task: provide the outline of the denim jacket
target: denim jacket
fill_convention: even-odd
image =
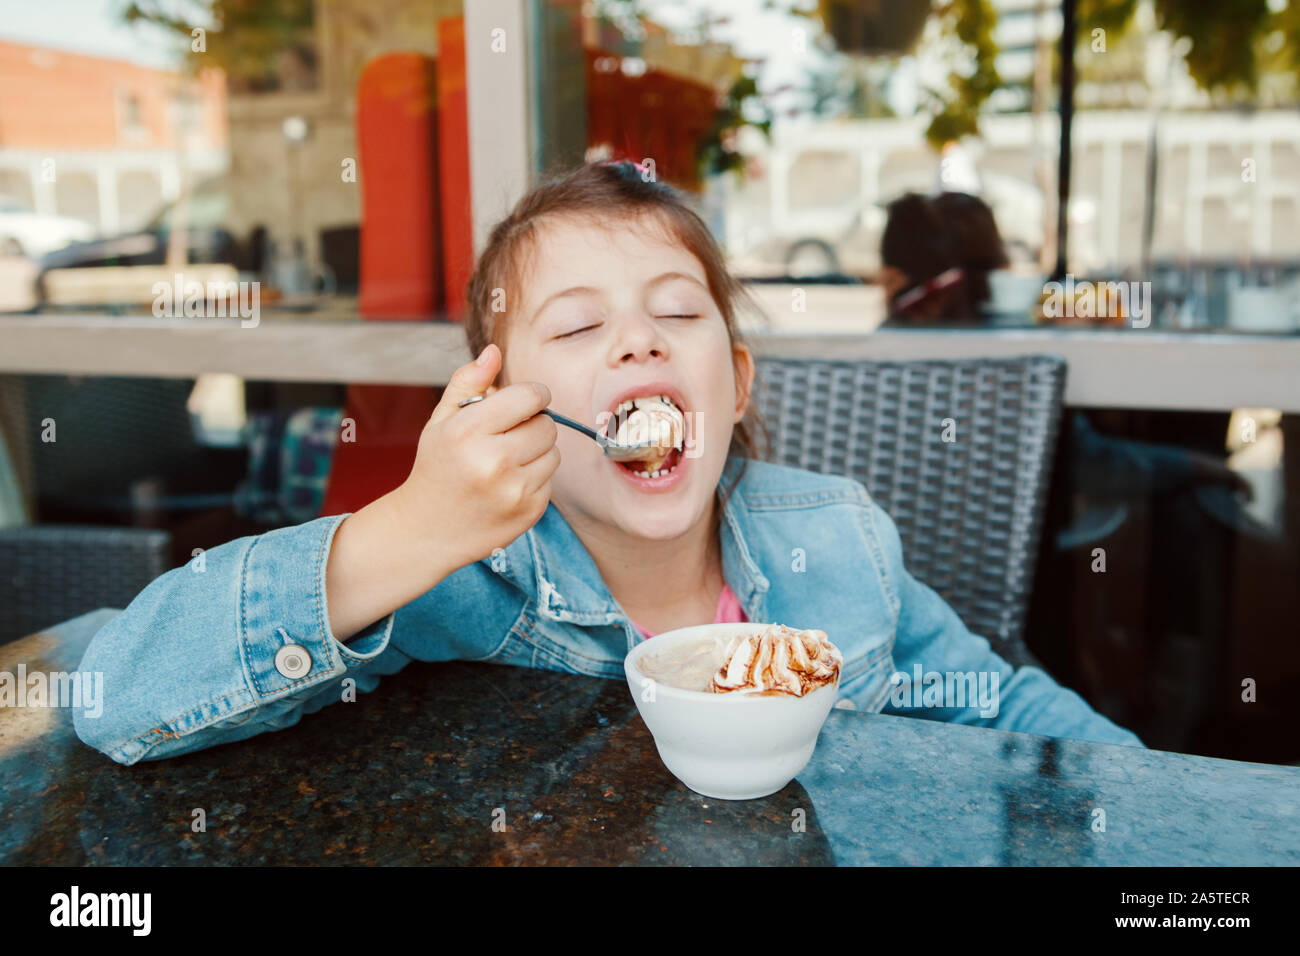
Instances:
[[[74,711],[75,730],[84,742],[123,764],[173,756],[295,725],[303,715],[376,685],[411,661],[464,660],[526,666],[624,680],[623,658],[642,638],[608,589],[589,553],[552,502],[534,526],[495,554],[459,569],[419,597],[341,643],[330,632],[326,603],[326,567],[333,536],[346,515],[324,517],[223,544],[160,576],[91,639],[79,670],[103,673],[104,703],[97,718]],[[737,484],[740,459],[732,458],[721,479],[730,488],[719,526],[724,577],[750,620],[824,630],[844,655],[837,706],[1140,747],[1140,739],[1093,711],[1082,698],[1032,666],[1013,670],[982,637],[972,634],[936,592],[907,572],[895,524],[856,480],[750,459]],[[928,672],[982,674],[997,692],[996,714],[970,700],[908,692]]]

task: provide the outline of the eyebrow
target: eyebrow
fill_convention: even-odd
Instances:
[[[553,302],[565,298],[592,294],[599,295],[601,290],[588,286],[576,286],[555,293],[545,299],[533,313],[529,320],[530,324]],[[649,289],[675,279],[686,279],[708,292],[708,287],[693,275],[678,271],[669,271],[661,274],[648,281],[645,285]]]

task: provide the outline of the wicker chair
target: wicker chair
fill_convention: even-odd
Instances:
[[[100,607],[125,607],[143,588],[169,568],[171,535],[166,531],[124,527],[95,527],[64,525],[41,525],[0,529],[0,592],[6,595],[0,603],[0,643],[14,640]]]
[[[771,434],[770,460],[815,471],[849,476],[861,481],[898,526],[908,570],[942,595],[972,631],[982,636],[1013,666],[1038,665],[1022,636],[1058,430],[1066,368],[1064,359],[1048,356],[918,361],[860,361],[760,358],[755,399]]]

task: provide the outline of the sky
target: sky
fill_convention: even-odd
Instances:
[[[80,53],[125,60],[142,65],[161,68],[175,68],[179,63],[181,48],[169,33],[145,24],[128,25],[122,21],[121,12],[127,5],[126,0],[0,0],[0,39]],[[194,12],[202,7],[182,0],[171,0],[162,5],[165,9]]]

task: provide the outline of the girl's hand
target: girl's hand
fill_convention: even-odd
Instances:
[[[420,437],[415,461],[406,482],[397,490],[410,534],[420,537],[438,566],[448,573],[486,557],[527,531],[541,518],[550,499],[551,478],[560,462],[555,421],[541,413],[552,397],[546,384],[525,381],[498,388],[491,386],[500,371],[502,356],[498,347],[490,343],[475,362],[464,365],[454,373]],[[487,393],[483,401],[461,408],[457,403],[465,398]]]

